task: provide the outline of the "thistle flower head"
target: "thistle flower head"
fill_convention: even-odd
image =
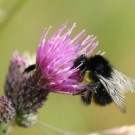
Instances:
[[[14,108],[13,107],[12,102],[5,96],[1,96],[0,99],[0,123],[7,123],[11,121],[12,121],[15,116],[16,113]]]
[[[72,39],[70,39],[70,36],[72,32],[76,25],[75,22],[72,27],[69,29],[63,34],[62,33],[66,27],[66,24],[63,24],[54,34],[51,38],[47,40],[46,37],[47,36],[49,32],[51,27],[45,30],[44,35],[42,37],[37,50],[36,64],[37,72],[41,74],[40,78],[42,81],[41,86],[44,88],[54,92],[65,93],[73,94],[77,89],[81,89],[82,85],[79,82],[79,75],[78,73],[79,67],[73,68],[73,65],[76,58],[82,54],[89,55],[91,54],[98,44],[98,42],[95,42],[95,37],[89,35],[87,36],[86,37],[85,30],[82,31],[76,36]]]
[[[25,74],[25,69],[29,67],[32,63],[33,62],[32,57],[29,57],[29,55],[22,55],[18,53],[14,53],[10,63],[9,66],[8,75],[7,73],[5,84],[5,93],[8,98],[2,98],[6,102],[2,102],[4,105],[1,106],[1,103],[0,106],[1,107],[3,107],[5,105],[10,105],[9,103],[12,103],[13,109],[16,113],[16,115],[15,117],[17,125],[21,126],[28,127],[36,123],[37,119],[37,114],[36,116],[37,109],[41,107],[46,99],[47,94],[48,96],[48,91],[45,92],[37,87],[36,88],[37,84],[36,82],[38,82],[34,76],[36,74],[33,72],[28,73],[26,72]],[[13,111],[9,109],[7,111],[5,107],[5,110],[1,110],[1,115],[2,117],[0,121],[1,122],[9,120],[9,116],[12,115],[10,116],[14,115]],[[12,111],[13,114],[11,115],[10,111]]]

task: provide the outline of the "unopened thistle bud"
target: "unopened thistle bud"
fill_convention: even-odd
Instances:
[[[6,78],[5,85],[5,92],[7,96],[11,101],[16,111],[16,116],[17,124],[18,124],[25,127],[33,125],[37,119],[37,117],[35,113],[37,112],[37,109],[41,107],[46,99],[47,95],[48,95],[49,91],[43,91],[40,86],[39,88],[38,82],[38,78],[36,72],[25,72],[27,68],[31,65],[31,61],[30,57],[16,53],[14,54],[9,66],[9,70]]]
[[[32,90],[34,89],[30,87],[27,87],[27,82],[31,76],[32,73],[24,73],[25,69],[31,65],[31,58],[26,55],[22,55],[18,53],[14,53],[9,66],[9,70],[6,78],[5,85],[5,93],[7,96],[11,101],[16,111],[16,116],[17,124],[22,125],[26,127],[31,125],[36,121],[37,117],[34,113],[37,111],[33,108],[36,108],[36,106],[41,106],[41,103],[40,103],[43,91],[42,93],[36,89]],[[23,125],[24,124],[26,125]]]

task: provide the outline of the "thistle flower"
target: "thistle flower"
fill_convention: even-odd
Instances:
[[[48,34],[51,28],[46,29],[44,33],[46,33],[42,37],[37,50],[36,65],[36,70],[38,74],[40,87],[44,89],[48,89],[49,91],[61,93],[66,93],[71,94],[75,93],[77,89],[81,89],[83,86],[79,81],[79,72],[78,74],[79,67],[73,68],[73,65],[76,58],[82,54],[89,55],[91,54],[98,44],[98,42],[93,42],[95,41],[95,37],[89,35],[85,38],[85,30],[82,31],[76,36],[72,39],[70,39],[70,36],[72,32],[76,25],[76,23],[74,23],[72,27],[65,33],[61,34],[64,30],[66,28],[66,24],[62,25],[55,33],[51,38],[47,40],[46,37]]]

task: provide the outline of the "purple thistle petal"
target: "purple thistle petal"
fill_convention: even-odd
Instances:
[[[76,26],[75,22],[70,29],[68,29],[63,35],[62,33],[65,29],[67,27],[66,23],[59,28],[51,38],[47,40],[46,37],[50,31],[51,27],[48,28],[44,33],[45,33],[42,37],[38,46],[37,52],[36,63],[37,69],[41,74],[41,78],[45,80],[43,85],[42,85],[44,89],[49,89],[50,91],[62,93],[67,93],[72,94],[76,92],[76,90],[81,89],[84,85],[79,83],[79,67],[73,69],[73,65],[76,58],[83,54],[90,55],[98,45],[98,42],[95,42],[96,37],[90,36],[89,34],[86,38],[85,30],[81,31],[77,36],[75,36],[71,41],[70,36],[73,30]]]

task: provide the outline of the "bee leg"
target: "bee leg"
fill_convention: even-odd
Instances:
[[[80,90],[73,94],[74,95],[81,95],[79,94],[83,95],[83,93],[87,91],[86,87],[85,89]]]
[[[95,90],[99,87],[100,83],[98,82],[93,82],[91,83],[85,88],[79,91],[78,91],[72,95],[79,95],[87,91],[91,91],[95,92]]]
[[[89,105],[90,105],[95,92],[93,91],[88,91],[83,95],[81,95],[81,98],[84,104]]]

